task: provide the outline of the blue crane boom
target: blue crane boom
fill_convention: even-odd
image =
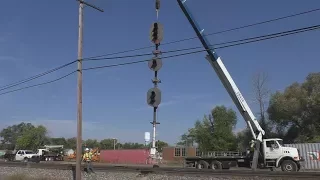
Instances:
[[[201,30],[199,25],[195,22],[190,12],[185,4],[187,0],[177,0],[180,7],[183,12],[187,18],[192,27],[196,33],[203,46],[208,54],[206,58],[209,62],[215,71],[224,86],[235,104],[237,108],[246,122],[248,127],[249,127],[254,140],[255,140],[255,148],[252,166],[253,171],[257,168],[259,151],[260,149],[260,144],[262,141],[262,136],[265,135],[265,131],[261,127],[241,93],[228,71],[224,65],[221,59],[215,51],[213,47],[209,42],[203,33],[204,30]]]

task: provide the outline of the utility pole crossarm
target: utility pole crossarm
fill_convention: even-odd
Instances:
[[[81,3],[83,3],[83,4],[88,6],[101,12],[104,12],[104,10],[100,8],[86,2],[82,0],[75,0],[78,1]]]

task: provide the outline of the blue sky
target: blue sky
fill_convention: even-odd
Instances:
[[[32,76],[73,60],[77,58],[78,18],[78,3],[73,0],[58,0],[54,2],[35,0],[30,3],[21,3],[21,0],[2,1],[0,11],[0,86],[5,85]],[[146,105],[146,92],[152,85],[153,72],[148,69],[147,63],[88,71],[83,73],[83,137],[100,139],[112,137],[125,141],[143,141],[145,131],[152,131],[152,108]],[[162,91],[162,105],[159,109],[158,119],[161,123],[158,129],[158,138],[173,144],[198,119],[217,105],[224,105],[235,108],[224,87],[207,61],[204,52],[196,54],[164,60],[163,68],[159,71],[159,77],[163,82],[158,86]],[[320,55],[319,47],[320,35],[314,31],[267,41],[217,50],[226,66],[254,112],[257,112],[257,105],[253,101],[252,79],[255,73],[262,71],[269,74],[269,86],[272,91],[281,90],[295,81],[302,82],[309,72],[319,72],[320,63],[318,59]],[[87,7],[84,13],[84,57],[93,56],[152,45],[149,39],[149,29],[156,16],[153,0],[89,0],[89,2],[104,9],[104,14]],[[76,135],[76,76],[72,75],[68,78],[58,82],[44,86],[0,96],[0,123],[1,127],[24,121],[48,126],[50,135],[71,137]],[[320,7],[320,0],[309,0],[307,4],[297,0],[269,1],[261,1],[249,0],[243,1],[227,0],[223,1],[213,0],[189,0],[188,5],[194,16],[206,33],[223,30],[287,15]],[[317,24],[320,13],[316,12],[311,14],[223,34],[208,37],[211,43],[217,43],[309,26]],[[194,36],[196,35],[175,0],[162,0],[159,20],[164,26],[164,43]],[[21,87],[53,79],[68,73],[76,68],[75,64],[54,73],[23,85]],[[201,46],[199,39],[159,47],[164,51],[190,47]],[[84,62],[84,68],[115,63],[142,60],[138,58],[109,60],[94,62]],[[238,116],[237,130],[245,127],[243,118]],[[152,48],[125,54],[150,53]]]

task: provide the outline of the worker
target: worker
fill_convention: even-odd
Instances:
[[[252,140],[250,142],[250,151],[252,151],[253,153],[255,146],[255,142],[256,141]]]
[[[87,172],[91,172],[90,171],[94,173],[91,162],[92,160],[92,154],[89,149],[90,148],[86,148],[85,150],[85,154],[83,156],[83,161],[87,162],[86,163],[87,168]]]

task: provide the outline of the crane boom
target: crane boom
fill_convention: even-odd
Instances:
[[[209,62],[215,71],[224,86],[235,104],[237,108],[246,122],[251,131],[252,135],[256,142],[255,145],[255,149],[252,167],[255,170],[257,166],[260,144],[262,141],[262,136],[266,133],[261,127],[253,113],[243,97],[240,91],[226,68],[223,63],[221,59],[215,51],[212,46],[203,34],[203,30],[200,29],[198,24],[194,20],[185,4],[186,0],[177,0],[180,7],[183,12],[187,18],[192,27],[196,33],[199,39],[206,50],[208,54],[206,58]]]

